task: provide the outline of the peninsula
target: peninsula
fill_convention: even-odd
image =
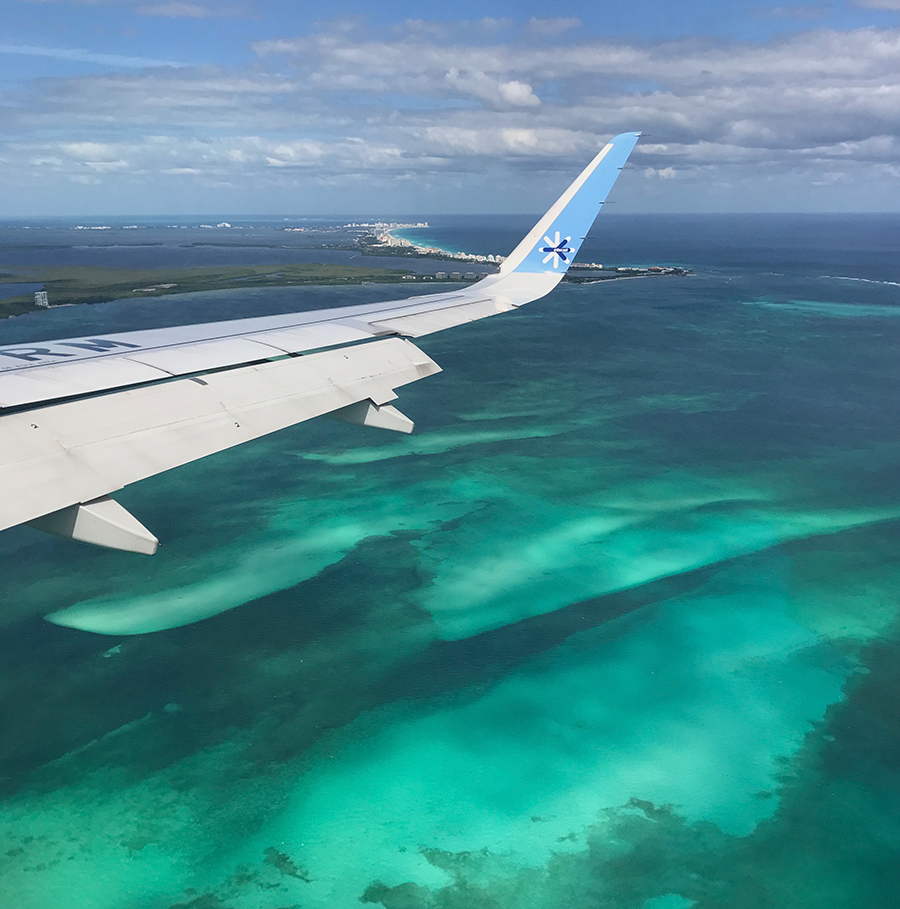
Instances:
[[[282,231],[326,236],[334,233],[352,236],[351,244],[328,242],[321,245],[302,244],[294,248],[327,250],[332,258],[336,250],[346,250],[349,258],[376,256],[432,261],[432,268],[417,260],[415,270],[399,267],[306,262],[293,264],[172,267],[129,269],[101,266],[0,264],[0,319],[47,307],[104,302],[215,290],[248,288],[444,281],[469,283],[497,270],[506,257],[498,255],[477,255],[418,245],[393,233],[397,230],[429,227],[425,222],[407,224],[355,222],[334,227],[285,227]],[[576,263],[563,280],[584,284],[623,278],[665,275],[690,275],[691,271],[677,266],[623,267]],[[201,245],[232,246],[236,249],[280,248],[271,243],[262,244],[241,239],[211,242],[195,240],[181,245],[191,248]],[[444,261],[477,266],[473,269],[438,270]],[[228,230],[232,225],[222,221],[215,229]],[[42,294],[21,293],[22,289],[40,289]],[[12,295],[2,299],[6,284]],[[110,230],[109,226],[89,229]]]
[[[404,238],[395,236],[393,231],[399,228],[429,226],[424,225],[391,225],[386,229],[378,229],[364,234],[356,240],[356,247],[367,256],[392,256],[446,260],[467,263],[494,266],[500,266],[506,257],[492,254],[482,255],[448,251],[438,247],[422,246]],[[694,274],[691,270],[680,266],[666,265],[640,266],[612,266],[594,263],[579,263],[575,261],[562,280],[577,283],[595,283],[606,280],[667,275],[688,276]],[[459,280],[462,276],[457,272],[448,275],[442,272],[436,274],[443,279]],[[472,281],[476,276],[470,273],[465,277]]]

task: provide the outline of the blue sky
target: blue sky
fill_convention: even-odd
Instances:
[[[0,216],[223,213],[534,212],[544,207],[607,137],[625,129],[647,132],[616,195],[620,211],[900,210],[900,0],[771,5],[633,0],[629,3],[456,2],[449,4],[343,2],[333,7],[282,0],[0,0]]]

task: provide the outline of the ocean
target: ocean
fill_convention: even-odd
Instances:
[[[888,909],[900,905],[900,622],[900,216],[840,215],[603,216],[579,258],[608,265],[680,265],[694,275],[563,285],[521,310],[419,339],[444,372],[402,389],[397,406],[417,422],[411,437],[316,420],[137,484],[116,495],[163,543],[152,559],[89,548],[18,528],[0,533],[0,895],[10,909],[345,909],[366,904],[390,909]],[[0,265],[105,264],[138,267],[307,261],[301,238],[264,219],[245,224],[229,229],[152,225],[77,233],[64,223],[0,225]],[[409,287],[372,285],[223,291],[56,309],[0,321],[0,344],[390,299]],[[406,237],[478,254],[506,254],[530,226],[529,217],[434,218]]]

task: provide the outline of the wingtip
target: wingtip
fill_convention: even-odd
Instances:
[[[611,139],[573,182],[501,265],[500,280],[506,279],[515,271],[521,276],[552,276],[558,282],[570,264],[625,164],[640,136],[638,132],[627,132]],[[543,294],[535,294],[531,299]]]

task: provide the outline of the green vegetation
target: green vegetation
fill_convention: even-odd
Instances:
[[[365,282],[393,283],[399,281],[410,272],[397,269],[381,269],[333,264],[290,264],[286,265],[206,267],[201,268],[132,270],[94,267],[41,266],[25,274],[8,266],[0,272],[0,283],[43,283],[52,305],[108,302],[115,299],[142,298],[190,292],[248,287],[266,287],[335,284],[357,284]],[[33,295],[27,294],[0,301],[0,318],[35,310]]]

